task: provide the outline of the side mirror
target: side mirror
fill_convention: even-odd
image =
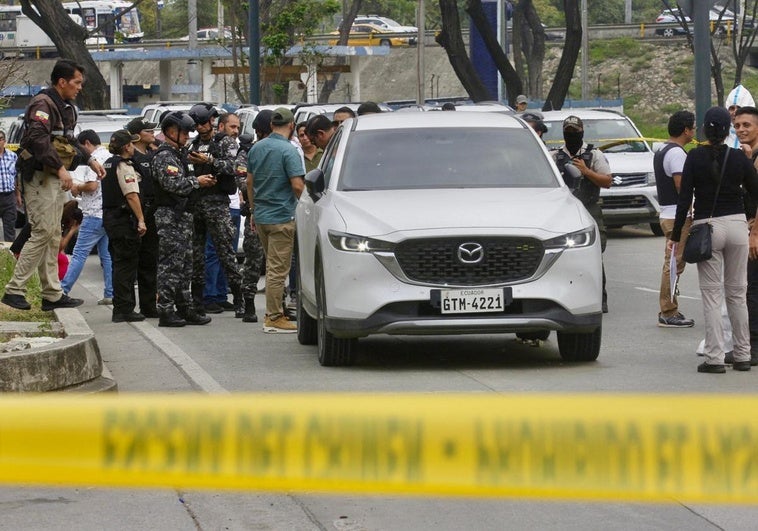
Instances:
[[[304,177],[306,189],[309,195],[314,202],[318,201],[321,197],[325,189],[325,183],[323,171],[319,168],[316,168],[307,173]]]

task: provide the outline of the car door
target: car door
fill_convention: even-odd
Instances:
[[[304,191],[297,206],[297,233],[301,287],[304,296],[315,303],[315,285],[314,278],[316,249],[318,245],[329,245],[328,241],[320,241],[319,224],[323,210],[330,207],[331,201],[328,190],[329,185],[335,165],[336,158],[340,150],[338,149],[343,131],[339,129],[330,143],[318,167],[324,172],[324,180],[326,184],[326,188],[322,196],[318,201],[314,201],[309,195],[307,191]]]

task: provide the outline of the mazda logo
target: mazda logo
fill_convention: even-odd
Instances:
[[[484,249],[482,245],[474,242],[468,242],[460,245],[457,250],[457,256],[460,262],[464,264],[476,264],[481,262],[484,257]]]

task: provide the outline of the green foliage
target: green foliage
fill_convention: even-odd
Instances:
[[[624,24],[625,12],[625,0],[588,0],[588,21],[590,25],[605,24]],[[563,0],[534,0],[534,6],[545,24],[552,27],[565,25]],[[661,0],[632,0],[632,23],[649,23],[654,22],[657,15],[664,7]]]
[[[162,38],[178,38],[187,35],[188,21],[188,4],[187,0],[175,0],[166,4],[161,13],[162,29]],[[197,28],[214,27],[218,25],[217,18],[217,0],[197,0]],[[150,8],[151,4],[146,4],[146,8]]]
[[[280,10],[271,12],[268,22],[261,23],[261,44],[269,50],[272,60],[281,59],[287,49],[295,43],[296,37],[305,37],[313,35],[318,26],[321,19],[325,17],[330,17],[340,10],[340,3],[336,0],[297,0],[292,2],[284,2],[279,5]]]
[[[27,285],[27,292],[26,297],[32,306],[32,310],[26,311],[14,309],[5,305],[0,305],[0,321],[38,321],[47,322],[54,318],[52,312],[43,312],[40,308],[41,303],[40,282],[36,272],[32,277]],[[4,287],[12,276],[16,261],[11,253],[7,250],[0,250],[0,282]]]
[[[620,57],[632,58],[645,57],[649,52],[649,48],[639,41],[628,37],[617,39],[601,39],[590,41],[590,61],[594,64],[608,59]]]

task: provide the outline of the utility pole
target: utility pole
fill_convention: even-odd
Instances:
[[[422,106],[425,102],[425,65],[424,61],[425,41],[425,4],[424,0],[419,0],[418,5],[416,18],[418,31],[417,36],[417,104]]]
[[[711,107],[711,86],[710,73],[711,69],[710,56],[710,23],[709,18],[710,2],[698,1],[692,1],[691,15],[693,22],[694,55],[695,59],[694,69],[696,117],[699,137],[702,141],[702,125],[705,112]]]
[[[189,48],[190,52],[195,52],[197,48],[197,0],[188,0],[188,14]],[[201,82],[197,61],[197,59],[193,58],[188,61],[188,80],[189,84],[195,86],[200,84]]]
[[[631,24],[632,22],[632,0],[625,0],[625,24]]]
[[[584,102],[588,99],[590,90],[589,89],[589,66],[588,31],[587,0],[581,0],[581,18],[582,40],[581,44],[582,48],[581,59],[581,98]]]
[[[259,105],[260,103],[260,39],[259,16],[259,0],[250,0],[249,5],[249,15],[248,19],[250,32],[248,40],[249,45],[250,71],[249,77],[250,91],[250,98],[249,103]]]

